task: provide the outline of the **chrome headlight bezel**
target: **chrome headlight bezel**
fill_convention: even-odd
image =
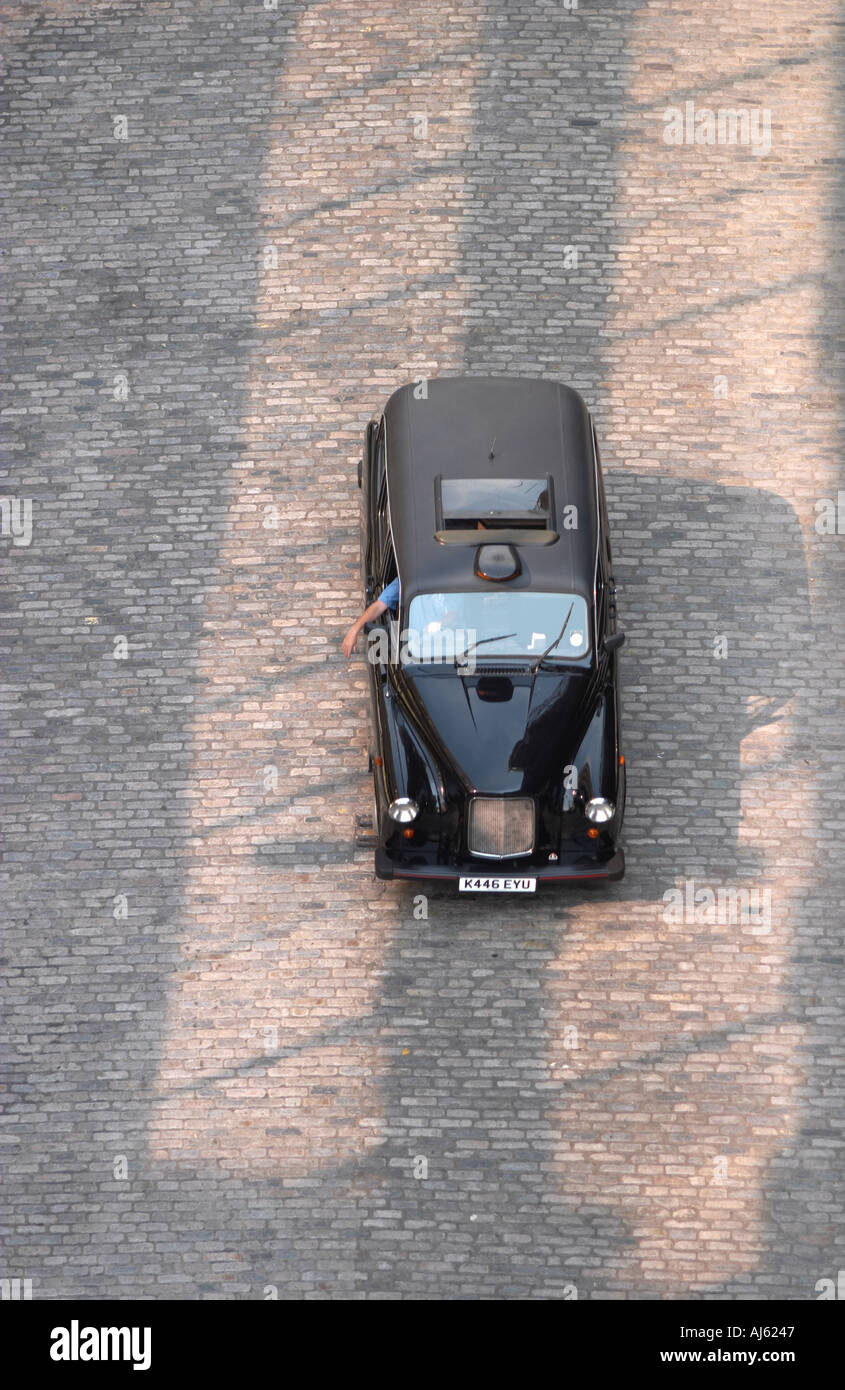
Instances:
[[[593,825],[607,825],[614,817],[616,813],[615,803],[603,797],[593,797],[586,804],[583,811],[586,817]]]
[[[414,821],[419,813],[419,804],[411,797],[398,797],[389,804],[387,813],[391,820],[398,824],[408,824]]]

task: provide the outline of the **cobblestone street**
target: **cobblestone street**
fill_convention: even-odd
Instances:
[[[7,336],[0,494],[32,501],[31,536],[4,510],[2,636],[3,1180],[1,1276],[32,1279],[32,1298],[327,1299],[811,1299],[845,1267],[845,1163],[843,587],[843,17],[835,1],[559,0],[292,3],[288,0],[10,0],[6,7]],[[358,460],[365,426],[397,386],[414,379],[463,373],[554,377],[585,395],[601,440],[619,595],[628,798],[622,883],[486,900],[374,879],[371,853],[354,845],[355,819],[370,812],[365,658],[344,661],[339,642],[360,608]],[[763,892],[771,912],[762,924],[672,920],[666,902],[701,888]],[[689,142],[694,112],[741,109],[754,115],[746,141]],[[682,143],[667,139],[667,108],[681,112]]]

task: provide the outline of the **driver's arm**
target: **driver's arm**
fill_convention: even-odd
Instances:
[[[367,623],[373,621],[387,610],[388,605],[379,599],[373,601],[349,629],[342,642],[342,651],[346,658],[350,658],[355,648],[359,634]]]

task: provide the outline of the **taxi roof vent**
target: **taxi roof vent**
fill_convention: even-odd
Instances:
[[[517,553],[512,546],[504,544],[489,544],[478,547],[475,559],[475,573],[478,578],[496,582],[503,582],[515,579],[521,572],[521,564]]]

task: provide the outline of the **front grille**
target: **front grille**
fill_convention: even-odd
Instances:
[[[534,801],[528,798],[506,798],[476,797],[471,800],[469,811],[468,844],[469,852],[476,857],[500,859],[530,855],[534,845],[535,816]]]

